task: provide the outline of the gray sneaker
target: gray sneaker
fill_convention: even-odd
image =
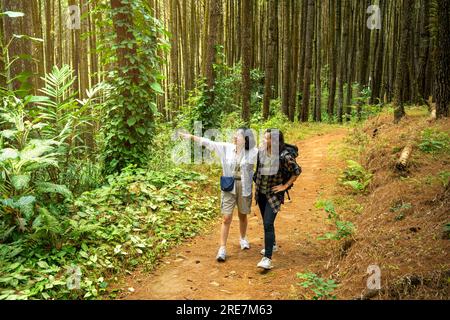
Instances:
[[[278,251],[278,247],[279,246],[275,245],[273,247],[273,252],[277,252]],[[260,254],[264,256],[265,254],[265,249],[262,249],[260,252]]]
[[[250,245],[248,239],[246,238],[244,239],[240,239],[240,244],[241,250],[246,250],[250,249]]]
[[[258,268],[263,268],[261,269],[269,270],[273,268],[273,266],[271,261],[272,260],[266,257],[263,257],[259,263],[257,265]]]
[[[220,247],[218,251],[218,253],[216,259],[219,262],[224,262],[226,259],[226,249],[224,247]]]

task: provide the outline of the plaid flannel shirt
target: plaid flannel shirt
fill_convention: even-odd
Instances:
[[[261,164],[257,167],[257,171],[254,176],[255,186],[255,198],[258,203],[258,196],[260,192],[262,184],[264,184],[264,189],[269,190],[265,194],[267,198],[269,204],[272,208],[275,214],[279,212],[282,204],[284,204],[284,196],[285,192],[275,193],[271,191],[272,187],[278,186],[283,184],[283,178],[282,171],[289,172],[293,176],[299,176],[302,172],[301,168],[297,163],[295,159],[291,154],[287,152],[283,152],[280,158],[280,165],[278,171],[275,175],[269,175],[265,176],[261,174],[262,169]],[[258,161],[259,163],[261,149],[258,154]]]

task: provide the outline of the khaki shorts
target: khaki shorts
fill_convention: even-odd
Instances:
[[[241,180],[235,180],[235,195],[230,192],[226,192],[222,191],[221,200],[221,211],[223,215],[231,215],[237,203],[238,212],[242,214],[250,214],[251,210],[252,199],[252,195],[245,197],[242,196],[242,187]]]

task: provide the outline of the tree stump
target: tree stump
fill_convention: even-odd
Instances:
[[[404,148],[401,154],[399,159],[396,164],[396,168],[401,171],[402,171],[406,170],[408,163],[408,161],[412,152],[413,148],[413,145],[410,141]]]

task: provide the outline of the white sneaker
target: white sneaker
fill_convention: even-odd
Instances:
[[[250,245],[248,240],[247,239],[247,238],[242,239],[241,237],[240,242],[241,250],[250,249]]]
[[[278,251],[278,247],[279,246],[275,245],[273,247],[273,252],[277,252]],[[262,249],[260,252],[260,254],[264,256],[265,254],[265,249]]]
[[[258,268],[263,268],[261,269],[269,270],[273,268],[271,259],[267,258],[268,257],[263,257],[259,263],[257,265]]]
[[[220,247],[218,251],[218,253],[216,259],[219,262],[224,262],[226,259],[226,251],[225,247]]]

